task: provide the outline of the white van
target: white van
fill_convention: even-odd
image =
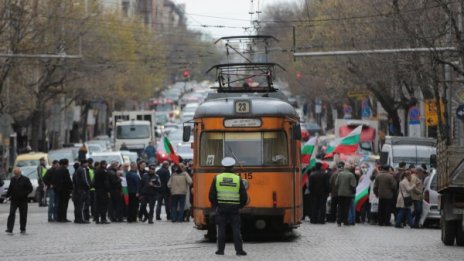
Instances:
[[[416,166],[420,166],[421,164],[425,164],[429,169],[430,161],[430,156],[436,153],[436,140],[432,138],[399,137],[393,136],[387,136],[384,144],[381,151],[380,157],[380,161],[383,165],[387,164],[396,168],[397,168],[400,162],[404,162],[408,165],[413,164]]]

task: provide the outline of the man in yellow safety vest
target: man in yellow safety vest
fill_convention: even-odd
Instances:
[[[214,178],[209,191],[209,199],[213,207],[216,211],[217,239],[217,255],[224,255],[225,243],[225,237],[227,224],[230,224],[232,228],[234,244],[236,252],[236,255],[242,256],[248,254],[243,250],[243,246],[240,229],[240,215],[239,210],[245,206],[248,200],[248,196],[244,185],[239,176],[233,172],[233,166],[237,163],[232,157],[226,157],[220,162],[225,168],[224,172],[218,175]]]
[[[44,186],[43,179],[47,171],[45,158],[41,157],[39,160],[39,164],[37,167],[38,186],[37,191],[38,196],[37,200],[38,200],[39,207],[43,207],[48,206]]]

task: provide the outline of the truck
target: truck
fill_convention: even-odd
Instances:
[[[136,152],[140,155],[148,145],[150,141],[154,141],[156,137],[156,120],[154,111],[116,111],[112,113],[113,135],[115,150],[119,150],[124,143],[128,150]]]
[[[397,168],[400,162],[404,162],[408,165],[412,165],[419,166],[423,164],[430,165],[430,156],[436,154],[436,146],[437,142],[436,139],[432,138],[404,137],[402,136],[386,136],[384,145],[382,147],[380,154],[380,162],[391,166]]]
[[[440,193],[438,203],[438,207],[441,213],[441,240],[446,245],[453,245],[464,246],[464,148],[456,143],[452,142],[450,145],[446,140],[443,140],[438,143],[436,160],[437,164],[438,182],[438,192]],[[435,161],[434,157],[432,157],[431,162]]]
[[[346,136],[357,127],[361,124],[363,126],[361,134],[361,139],[359,149],[360,154],[369,155],[374,155],[378,153],[379,149],[378,121],[372,120],[362,120],[340,119],[336,119],[334,133],[336,138],[340,138]]]

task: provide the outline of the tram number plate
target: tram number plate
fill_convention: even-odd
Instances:
[[[249,113],[250,111],[250,101],[236,101],[235,104],[235,112],[238,113]]]
[[[238,173],[241,178],[244,179],[249,179],[249,180],[253,178],[253,173],[251,172],[247,172],[245,173]]]

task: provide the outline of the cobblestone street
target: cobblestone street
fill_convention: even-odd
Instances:
[[[0,204],[0,223],[2,230],[0,237],[0,260],[170,260],[204,260],[237,259],[232,243],[227,244],[225,257],[219,257],[214,254],[215,244],[203,240],[204,232],[193,229],[193,223],[171,223],[164,220],[151,225],[144,223],[131,224],[117,223],[106,225],[97,225],[93,223],[87,225],[50,223],[46,222],[46,208],[39,208],[34,204],[29,204],[27,234],[23,235],[19,233],[18,218],[16,221],[14,235],[9,235],[3,232],[6,225],[9,204]],[[245,242],[245,249],[248,253],[247,260],[375,260],[461,260],[464,249],[459,247],[445,247],[440,240],[440,231],[436,229],[426,229],[416,230],[362,225],[338,228],[335,224],[313,225],[305,221],[300,228],[287,238],[279,242]],[[71,208],[67,217],[72,220]]]

